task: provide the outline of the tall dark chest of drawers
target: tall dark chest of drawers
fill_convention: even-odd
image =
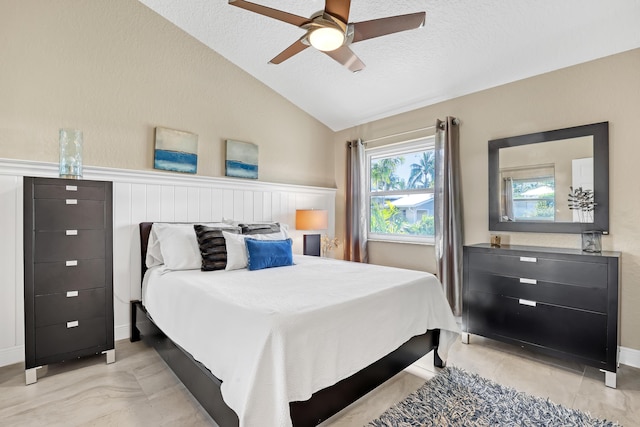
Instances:
[[[107,363],[115,362],[113,309],[112,250],[112,183],[108,182],[24,177],[24,248],[25,352],[26,384],[37,382],[36,367],[92,354],[107,353]]]
[[[528,246],[506,246],[494,248],[487,244],[464,246],[463,311],[463,331],[467,334],[474,334],[514,344],[557,357],[596,367],[605,371],[605,381],[608,386],[615,387],[618,349],[618,305],[619,253],[586,254],[579,250]]]

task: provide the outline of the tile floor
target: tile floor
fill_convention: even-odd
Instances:
[[[103,355],[44,367],[38,374],[39,379],[36,384],[25,386],[22,363],[0,368],[0,426],[215,426],[214,422],[191,396],[154,351],[141,343],[131,343],[125,340],[116,342],[116,364],[105,365]],[[519,348],[472,336],[470,345],[456,343],[451,350],[448,363],[525,392],[546,398],[561,404],[590,412],[593,416],[617,421],[627,427],[640,425],[640,369],[621,366],[618,376],[618,389],[604,387],[604,375],[595,369],[535,355]],[[430,354],[406,371],[400,374],[324,423],[323,427],[361,426],[416,389],[435,374]]]

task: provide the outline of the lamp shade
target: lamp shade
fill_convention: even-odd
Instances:
[[[303,230],[323,230],[328,228],[328,212],[325,210],[296,210],[296,229]]]

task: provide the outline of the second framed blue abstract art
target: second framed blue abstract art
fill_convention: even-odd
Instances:
[[[225,175],[231,177],[254,179],[258,179],[258,147],[256,144],[231,140],[226,140],[226,152]]]

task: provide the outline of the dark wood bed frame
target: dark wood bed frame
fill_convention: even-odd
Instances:
[[[309,400],[290,403],[290,412],[294,427],[315,426],[341,410],[389,379],[432,350],[437,349],[439,338],[439,330],[431,330],[422,335],[415,336],[396,350],[353,375],[331,386],[315,392]],[[154,323],[140,301],[131,301],[131,341],[142,341],[154,347],[159,354],[182,382],[203,407],[221,427],[236,427],[239,423],[237,414],[223,402],[220,389],[221,381],[185,350],[171,341]],[[146,271],[145,261],[148,239],[152,222],[140,223],[142,274]],[[443,362],[434,350],[434,365],[443,368]]]

